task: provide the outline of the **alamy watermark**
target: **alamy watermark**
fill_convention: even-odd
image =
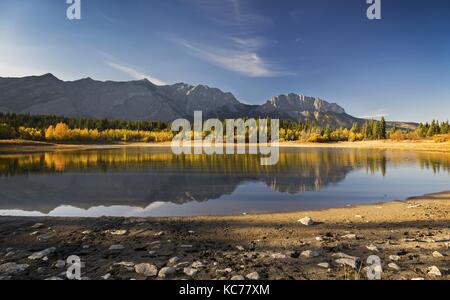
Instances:
[[[80,257],[75,255],[72,255],[67,258],[66,262],[68,267],[66,273],[66,275],[67,279],[72,280],[80,280],[82,279],[81,274],[81,270],[84,264],[81,261]]]
[[[66,0],[66,3],[69,5],[66,11],[66,15],[69,20],[81,20],[81,0]]]
[[[367,4],[369,4],[370,5],[367,10],[367,18],[370,20],[380,20],[382,19],[381,10],[381,0],[366,0]]]
[[[206,154],[210,155],[217,154],[243,154],[261,155],[261,165],[267,166],[276,165],[279,160],[279,125],[280,123],[278,119],[245,119],[228,119],[223,123],[218,119],[210,119],[204,122],[201,110],[194,112],[194,124],[192,127],[189,120],[183,119],[175,120],[172,124],[171,131],[178,132],[173,139],[171,145],[173,153],[177,155],[184,154]]]

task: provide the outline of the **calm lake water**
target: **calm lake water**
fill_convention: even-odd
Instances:
[[[347,205],[401,199],[428,193],[450,190],[450,155],[386,151],[346,149],[310,149],[288,148],[281,149],[280,162],[274,167],[262,167],[258,156],[248,155],[224,155],[210,156],[202,155],[174,156],[168,148],[128,148],[30,154],[0,155],[0,215],[31,216],[171,216],[227,214],[262,212],[273,212],[338,207]]]

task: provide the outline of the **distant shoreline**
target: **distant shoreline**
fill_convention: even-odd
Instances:
[[[446,142],[438,143],[432,140],[406,141],[380,140],[376,141],[344,142],[330,143],[311,143],[289,142],[282,142],[279,144],[280,148],[348,148],[357,149],[380,150],[400,150],[420,152],[429,152],[450,154],[450,142]],[[92,149],[110,149],[135,147],[152,148],[171,147],[171,142],[157,143],[126,143],[96,144],[94,143],[90,144],[50,143],[21,140],[2,140],[0,143],[0,154],[5,153],[25,153],[47,151],[87,150]]]

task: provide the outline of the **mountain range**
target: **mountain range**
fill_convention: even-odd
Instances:
[[[0,78],[0,112],[29,113],[33,115],[58,115],[68,117],[78,117],[104,119],[104,118],[130,120],[151,120],[172,121],[179,118],[193,119],[193,111],[202,110],[204,118],[269,117],[303,122],[307,120],[322,125],[351,127],[354,122],[361,123],[365,120],[353,117],[337,104],[328,102],[316,97],[309,97],[299,94],[292,93],[273,97],[261,105],[247,105],[237,100],[233,94],[203,85],[195,86],[183,83],[163,86],[158,86],[145,79],[125,82],[105,81],[99,81],[88,78],[72,81],[63,81],[51,74],[46,74],[41,76],[32,76],[20,78]]]

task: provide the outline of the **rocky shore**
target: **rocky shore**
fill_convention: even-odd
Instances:
[[[0,280],[29,279],[66,279],[67,257],[77,255],[83,263],[81,271],[82,279],[100,280],[185,279],[199,280],[208,279],[230,280],[333,279],[367,279],[368,257],[375,255],[381,259],[381,278],[387,280],[450,280],[450,191],[401,201],[329,210],[257,215],[138,219],[134,218],[36,218],[0,217]]]

